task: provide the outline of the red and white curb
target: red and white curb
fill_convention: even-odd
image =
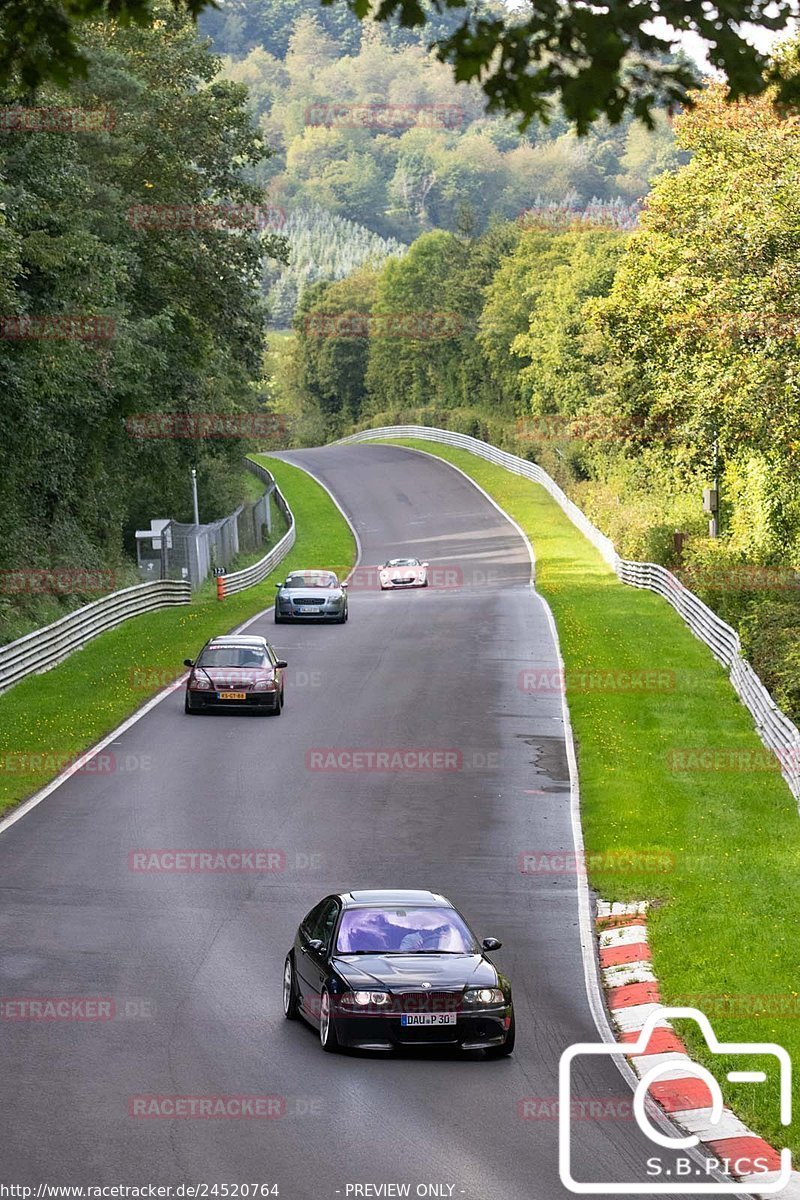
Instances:
[[[718,1160],[733,1163],[739,1168],[734,1178],[755,1196],[763,1194],[755,1190],[778,1180],[780,1172],[780,1153],[748,1128],[727,1106],[720,1121],[711,1125],[711,1094],[706,1083],[686,1067],[691,1061],[685,1046],[667,1020],[658,1020],[644,1054],[630,1055],[631,1066],[640,1078],[651,1068],[672,1063],[649,1088],[649,1094],[683,1131],[697,1135],[705,1151]],[[609,1008],[621,1043],[635,1043],[647,1020],[662,1007],[659,985],[653,970],[647,931],[647,901],[628,904],[597,901],[597,915],[600,967]],[[786,1200],[800,1200],[800,1172],[793,1171],[790,1182],[779,1192],[768,1193]],[[755,1160],[768,1162],[768,1171],[751,1166]]]

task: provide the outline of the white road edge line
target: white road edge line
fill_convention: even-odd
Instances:
[[[184,672],[179,678],[149,700],[139,709],[96,744],[80,754],[75,761],[48,784],[13,810],[9,815],[0,821],[0,836],[59,788],[88,762],[152,711],[156,706],[181,687],[187,678],[188,672]],[[347,579],[351,576],[361,557],[361,542],[353,524],[329,489],[313,473],[295,463],[290,463],[310,476],[325,491],[345,520],[353,533],[357,552],[356,563],[349,573]],[[241,633],[271,610],[271,604],[232,630],[233,634]]]
[[[599,958],[595,953],[588,881],[586,875],[577,872],[578,886],[580,939],[587,996],[594,1023],[603,1042],[617,1043],[604,1004],[599,975]],[[565,666],[561,653],[556,624],[547,600],[534,588],[535,554],[529,539],[518,523],[474,480],[463,470],[442,457],[421,449],[398,445],[398,449],[432,458],[456,471],[488,500],[520,534],[528,549],[534,569],[531,580],[531,590],[542,605],[548,620],[562,678],[565,678]],[[565,740],[570,776],[570,802],[572,831],[576,857],[585,854],[580,812],[580,798],[577,763],[573,735],[565,691],[561,696]],[[652,1123],[668,1135],[676,1136],[676,1127],[663,1110],[654,1105],[647,1107]],[[639,1080],[629,1062],[614,1054],[612,1060],[632,1090],[636,1090]],[[693,1147],[683,1152],[704,1169],[707,1159]],[[704,1171],[705,1177],[728,1183],[737,1182],[724,1174]],[[737,1200],[753,1200],[753,1193],[728,1193]],[[349,445],[394,445],[389,438],[387,442],[371,441]]]

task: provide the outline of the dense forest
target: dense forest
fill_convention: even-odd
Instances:
[[[403,256],[332,283],[315,283],[301,298],[283,388],[283,401],[294,411],[298,435],[316,440],[362,425],[411,421],[440,425],[484,438],[542,463],[610,536],[624,555],[669,564],[738,627],[756,667],[782,705],[800,716],[800,641],[795,568],[800,567],[800,415],[797,366],[800,307],[799,236],[800,121],[775,110],[769,96],[732,105],[725,103],[721,87],[711,84],[674,126],[683,161],[658,176],[635,229],[627,229],[596,205],[594,221],[562,204],[531,209],[524,222],[495,222],[484,232],[424,232]],[[709,538],[701,491],[711,483],[715,442],[720,462],[722,537]],[[686,535],[681,549],[674,532]]]
[[[272,154],[250,174],[304,235],[285,273],[272,265],[267,280],[272,325],[287,327],[300,283],[340,279],[369,258],[385,257],[429,229],[484,231],[494,218],[515,219],[532,205],[565,202],[581,207],[599,201],[635,205],[646,194],[651,176],[680,161],[670,122],[661,111],[652,132],[628,116],[616,126],[601,120],[581,139],[558,113],[550,123],[534,122],[523,132],[510,118],[486,116],[484,95],[476,84],[455,83],[450,69],[428,52],[417,31],[365,26],[363,30],[345,8],[321,8],[311,1],[285,6],[247,4],[243,11],[229,6],[203,20],[223,58],[224,77],[247,86],[252,110]],[[317,215],[320,210],[349,223],[329,246]]]
[[[230,511],[241,498],[233,489],[246,439],[226,437],[143,437],[136,417],[151,414],[247,414],[258,410],[265,311],[261,291],[262,258],[286,255],[284,239],[267,229],[246,227],[264,201],[260,190],[242,179],[242,163],[254,167],[269,153],[247,110],[245,88],[218,77],[218,62],[199,41],[193,24],[164,5],[162,20],[152,29],[98,23],[84,27],[90,72],[67,90],[43,88],[32,105],[28,92],[5,92],[4,111],[18,114],[0,127],[0,281],[3,320],[0,346],[1,568],[110,567],[124,562],[125,536],[155,517],[191,518],[190,466],[197,467],[206,520]],[[5,613],[26,599],[0,590],[0,631]]]

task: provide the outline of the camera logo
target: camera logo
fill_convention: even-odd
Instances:
[[[786,1187],[791,1177],[791,1150],[781,1149],[779,1177],[753,1184],[753,1192],[738,1182],[705,1181],[695,1173],[692,1182],[679,1182],[673,1177],[660,1183],[651,1178],[646,1182],[588,1182],[575,1180],[572,1173],[571,1086],[573,1060],[587,1056],[648,1056],[648,1047],[655,1028],[675,1019],[691,1019],[698,1023],[711,1053],[728,1056],[769,1056],[777,1061],[779,1068],[780,1119],[783,1126],[791,1124],[791,1062],[788,1052],[777,1043],[719,1042],[706,1015],[692,1007],[659,1007],[649,1015],[635,1043],[580,1043],[567,1048],[561,1056],[559,1071],[559,1170],[562,1185],[571,1193],[588,1195],[727,1194],[773,1195]],[[651,1054],[655,1064],[644,1072],[634,1092],[633,1112],[640,1129],[653,1144],[671,1151],[689,1151],[701,1143],[697,1134],[670,1137],[654,1127],[645,1107],[649,1089],[658,1078],[678,1066],[700,1079],[708,1087],[711,1097],[709,1126],[719,1125],[723,1115],[723,1097],[718,1083],[707,1069],[684,1058]],[[768,1081],[764,1070],[735,1070],[727,1072],[729,1082],[762,1084]],[[719,1161],[712,1165],[719,1170]]]

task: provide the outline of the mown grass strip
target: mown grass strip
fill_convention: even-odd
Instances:
[[[535,549],[537,587],[553,609],[565,664],[567,696],[578,752],[582,815],[591,884],[604,899],[658,901],[648,925],[664,1003],[693,1005],[706,1012],[722,1041],[777,1041],[800,1063],[800,977],[800,820],[794,800],[755,732],[752,718],[737,698],[723,670],[662,597],[622,584],[542,488],[462,450],[419,441],[401,442],[454,463],[485,489],[526,531]],[[714,1070],[727,1101],[744,1121],[774,1144],[800,1146],[797,1123],[788,1132],[780,1125],[774,1065],[767,1066],[770,1085],[730,1085],[724,1075],[735,1065],[705,1053],[693,1025],[680,1029],[698,1059]],[[703,767],[702,751],[731,760],[729,769]],[[638,678],[656,680],[652,686],[624,686]],[[549,847],[513,847],[517,851]]]
[[[304,471],[267,455],[253,455],[273,472],[296,517],[297,537],[291,553],[264,582],[219,602],[211,584],[197,591],[191,604],[136,617],[105,633],[46,674],[29,677],[0,698],[0,812],[9,809],[52,779],[63,765],[94,744],[184,670],[183,658],[193,656],[208,637],[227,631],[274,603],[274,584],[291,569],[306,565],[353,564],[356,547],[348,525],[325,491]]]

